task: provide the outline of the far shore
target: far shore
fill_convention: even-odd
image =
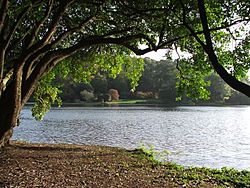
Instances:
[[[169,107],[188,106],[216,106],[220,107],[229,106],[250,106],[250,104],[243,104],[223,103],[199,103],[195,104],[191,103],[171,103],[167,104],[160,101],[154,100],[131,100],[123,99],[118,101],[104,102],[85,102],[81,101],[77,102],[64,102],[62,103],[62,107],[112,107],[119,106],[124,107],[129,106],[133,107],[134,106],[139,106],[158,107]],[[28,106],[32,106],[36,103],[34,102],[29,102],[25,105]],[[52,105],[52,106],[57,107],[56,105]]]

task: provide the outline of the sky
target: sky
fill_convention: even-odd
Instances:
[[[159,61],[166,58],[164,58],[164,57],[167,51],[166,49],[161,49],[157,50],[157,52],[154,51],[146,53],[145,55],[142,55],[143,58],[148,57],[157,61]]]
[[[168,50],[166,49],[160,49],[156,51],[157,52],[153,51],[149,52],[141,56],[141,57],[146,58],[144,57],[148,57],[157,61],[159,61],[165,59],[166,59],[165,54],[166,54]],[[178,52],[180,56],[188,57],[188,53],[184,52],[181,52],[180,48],[179,50],[178,48]],[[173,50],[172,53],[172,58],[173,60],[178,59],[178,56],[175,50]]]

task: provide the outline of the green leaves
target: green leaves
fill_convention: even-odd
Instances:
[[[127,50],[122,49],[116,46],[109,46],[105,47],[94,48],[97,51],[92,50],[88,53],[81,51],[73,56],[66,59],[55,67],[52,71],[42,78],[35,92],[34,97],[36,102],[32,110],[32,114],[36,120],[42,120],[43,116],[48,112],[52,104],[60,106],[62,102],[58,95],[61,93],[60,86],[56,82],[57,77],[64,79],[68,77],[72,78],[74,82],[81,83],[89,83],[95,76],[99,74],[103,74],[109,77],[114,78],[124,69],[125,74],[130,81],[132,87],[134,90],[142,74],[144,61],[140,58],[132,57],[127,54]]]
[[[142,72],[144,68],[144,63],[143,59],[139,58],[128,58],[125,64],[125,74],[130,81],[132,89],[133,91],[137,85],[139,80],[142,75]]]
[[[210,74],[212,70],[212,68],[208,59],[204,52],[196,41],[192,39],[188,40],[187,39],[185,43],[186,47],[185,48],[189,54],[190,57],[181,57],[177,60],[176,61],[176,66],[178,70],[177,77],[177,82],[176,86],[177,92],[177,101],[181,100],[183,96],[185,96],[194,100],[202,99],[203,100],[208,100],[211,93],[207,90],[207,86],[211,85],[210,84],[206,79]],[[182,40],[179,42],[182,43]]]
[[[61,106],[62,102],[58,95],[61,92],[59,88],[58,87],[60,86],[55,86],[51,85],[51,82],[54,80],[55,76],[55,75],[52,71],[51,73],[47,75],[40,81],[39,86],[38,86],[34,95],[34,98],[36,102],[32,109],[32,114],[35,118],[37,121],[41,121],[46,113],[50,110],[52,104],[57,104],[55,105]]]
[[[30,8],[24,18],[20,20],[20,24],[11,37],[10,46],[6,46],[7,51],[6,59],[7,67],[13,68],[13,62],[18,62],[27,59],[24,67],[29,67],[30,63],[35,66],[30,71],[35,70],[41,59],[46,60],[50,53],[55,54],[55,63],[57,57],[62,58],[74,54],[74,55],[66,59],[42,80],[34,97],[38,101],[32,113],[40,119],[50,107],[50,103],[58,103],[57,95],[61,92],[58,86],[51,84],[56,76],[63,78],[72,77],[75,82],[89,82],[99,73],[114,78],[124,69],[126,75],[131,83],[131,88],[135,88],[144,68],[143,61],[139,58],[131,57],[131,51],[125,48],[126,46],[136,52],[142,44],[146,44],[149,49],[155,50],[159,48],[173,49],[173,44],[183,52],[187,53],[191,58],[180,59],[177,66],[179,70],[177,87],[180,99],[183,94],[196,99],[209,99],[209,93],[205,88],[210,84],[205,79],[211,72],[212,68],[202,46],[206,46],[197,0],[190,0],[174,1],[166,0],[144,1],[107,1],[103,2],[81,1],[72,1],[64,12],[64,1],[55,0],[51,6],[47,1],[10,1],[10,6],[8,10],[8,20],[6,28],[12,28],[18,19],[18,15],[28,6]],[[249,5],[244,2],[211,0],[205,2],[206,15],[215,53],[218,57],[220,64],[237,79],[245,78],[250,67],[249,60],[249,12]],[[235,40],[235,48],[230,49],[229,45]],[[35,52],[29,52],[32,48]],[[4,70],[5,74],[10,70]],[[40,112],[37,106],[41,107]],[[120,44],[116,46],[112,44]]]

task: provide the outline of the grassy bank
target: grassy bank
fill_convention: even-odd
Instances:
[[[171,163],[162,163],[154,159],[154,153],[141,149],[130,151],[118,148],[101,146],[87,146],[59,144],[31,144],[20,142],[13,142],[11,146],[0,151],[0,187],[249,187],[250,183],[250,172],[246,171],[239,171],[232,169],[185,168],[179,165]]]
[[[241,170],[241,171],[231,168],[224,167],[220,169],[214,169],[202,167],[184,167],[175,163],[171,162],[161,162],[155,158],[159,153],[149,149],[141,148],[134,151],[139,158],[147,160],[151,162],[153,166],[165,166],[165,173],[162,177],[166,179],[173,182],[176,187],[234,187],[241,188],[246,187],[250,187],[250,171],[245,170]]]
[[[134,100],[120,99],[122,100],[115,101],[107,102],[107,104],[126,104],[130,105],[141,104],[148,104],[152,101],[146,100]]]

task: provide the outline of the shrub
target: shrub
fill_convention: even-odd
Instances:
[[[112,102],[114,100],[119,100],[119,95],[118,90],[114,89],[110,89],[109,92],[108,92],[111,97]]]
[[[159,97],[153,92],[149,92],[137,91],[135,94],[135,98],[138,99],[156,99]]]
[[[111,95],[107,93],[107,95],[106,93],[103,97],[105,102],[108,102],[112,100],[111,97]]]
[[[80,92],[81,98],[83,101],[90,102],[94,101],[95,98],[93,93],[86,90],[84,90]]]

